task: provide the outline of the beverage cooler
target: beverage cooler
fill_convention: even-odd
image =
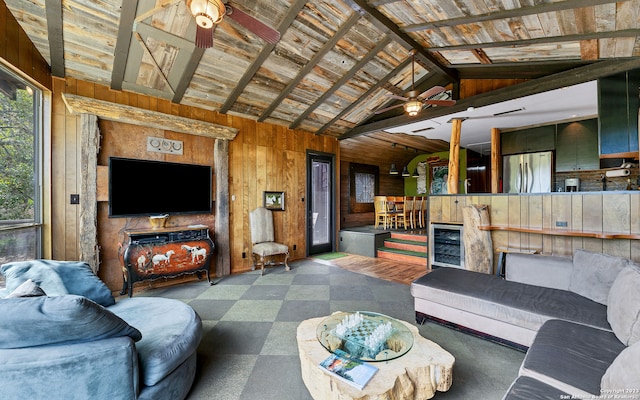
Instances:
[[[430,264],[431,268],[444,266],[464,269],[463,225],[459,224],[437,224],[435,223],[430,225],[429,246],[429,254]]]

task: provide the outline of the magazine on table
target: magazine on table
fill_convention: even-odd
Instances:
[[[378,368],[372,365],[356,359],[349,358],[348,354],[338,349],[326,359],[322,361],[319,365],[324,370],[351,385],[359,389],[363,389],[373,376],[377,372]]]

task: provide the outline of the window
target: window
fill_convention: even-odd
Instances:
[[[9,70],[0,65],[0,264],[10,261],[39,258],[41,254],[41,226],[42,218],[40,186],[41,178],[40,147],[42,127],[41,119],[42,113],[42,94],[40,90]]]

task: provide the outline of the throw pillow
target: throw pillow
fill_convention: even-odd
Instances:
[[[14,298],[0,300],[0,348],[11,349],[53,344],[86,342],[109,338],[128,336],[135,341],[140,340],[142,336],[140,332],[113,313],[85,297],[74,295],[64,295],[55,297],[46,297]]]
[[[30,297],[46,296],[46,293],[34,282],[30,279],[29,279],[20,285],[12,292],[6,298]]]
[[[31,261],[15,262],[5,264],[0,267],[0,273],[5,274],[7,291],[10,292],[29,279],[33,280],[39,286],[50,296],[58,296],[68,294],[74,294],[86,297],[105,307],[115,304],[115,300],[107,287],[93,272],[87,263],[78,261],[32,260]]]
[[[616,337],[624,344],[629,346],[640,341],[640,265],[631,264],[621,271],[612,285],[608,299],[607,315],[607,319]]]
[[[601,394],[613,396],[617,394],[622,398],[636,398],[640,393],[640,343],[636,343],[635,345],[628,347],[618,355],[607,369],[601,380]]]
[[[619,272],[631,262],[627,259],[579,249],[575,251],[573,258],[573,269],[571,275],[569,286],[570,291],[590,299],[600,304],[607,305],[608,297],[610,289]]]

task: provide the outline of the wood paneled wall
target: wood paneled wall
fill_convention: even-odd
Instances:
[[[0,57],[14,67],[18,69],[47,89],[51,89],[51,75],[49,66],[47,62],[37,50],[8,9],[3,0],[0,4]]]
[[[229,167],[231,272],[236,273],[251,270],[251,243],[248,218],[249,211],[263,204],[263,190],[285,191],[286,195],[286,211],[274,213],[277,240],[290,246],[292,259],[305,257],[306,247],[305,222],[306,208],[306,150],[312,150],[336,154],[336,180],[339,175],[339,145],[336,139],[242,118],[188,106],[174,104],[166,100],[122,91],[115,91],[105,86],[69,78],[65,80],[53,78],[52,140],[52,170],[53,258],[73,260],[78,258],[78,234],[79,212],[77,206],[68,204],[70,194],[79,193],[80,149],[79,116],[69,114],[61,98],[63,92],[219,124],[239,128],[239,133],[229,146]],[[117,233],[126,223],[126,219],[106,219],[106,207],[100,206],[98,232],[100,243],[116,243],[119,239]],[[121,281],[116,285],[117,277],[113,270],[117,251],[104,245],[101,256],[102,262],[100,274],[112,290],[119,290]],[[101,151],[101,162],[112,153],[138,158],[147,158],[146,151],[124,146],[120,143],[102,139],[106,148]],[[190,158],[199,163],[206,157],[213,159],[213,145],[202,138],[194,138]],[[177,133],[158,130],[155,134],[173,138]],[[127,127],[134,133],[135,128]]]
[[[460,98],[463,99],[502,88],[506,87],[527,81],[526,79],[462,79],[460,82]]]
[[[619,232],[633,234],[640,234],[640,192],[622,192],[600,193],[578,193],[574,194],[562,193],[520,195],[510,194],[454,196],[429,196],[429,222],[463,222],[462,209],[467,204],[489,204],[491,225],[524,228],[597,232]],[[492,231],[493,247],[535,250],[545,254],[571,256],[577,248],[631,259],[640,263],[640,240],[622,239],[605,239],[548,235],[502,231]],[[556,227],[556,221],[567,221],[567,227]]]
[[[374,212],[364,212],[352,213],[349,208],[350,200],[350,162],[344,160],[344,153],[341,158],[340,173],[340,220],[339,227],[344,228],[369,225],[374,225]],[[404,195],[404,183],[405,179],[399,176],[393,176],[389,175],[389,164],[386,160],[381,163],[376,165],[379,167],[379,193],[375,194],[386,195],[396,195],[400,196]],[[401,170],[403,166],[397,166]]]

